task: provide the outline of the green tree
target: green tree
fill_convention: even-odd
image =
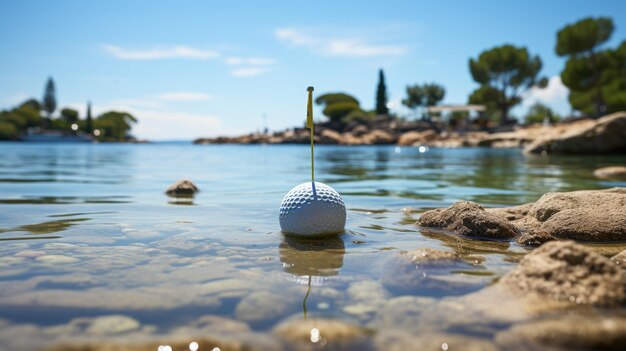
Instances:
[[[433,83],[425,83],[422,85],[407,86],[406,91],[407,97],[401,101],[406,106],[416,111],[420,107],[426,107],[435,106],[445,97],[445,88],[439,84]]]
[[[68,108],[65,108],[61,110],[61,118],[69,125],[73,124],[78,122],[79,118],[79,114],[77,110],[72,109]]]
[[[328,93],[319,96],[315,99],[315,103],[319,105],[324,105],[323,114],[327,116],[332,121],[338,121],[345,122],[344,119],[352,112],[357,111],[361,111],[358,100],[352,96],[344,93]]]
[[[520,103],[523,93],[534,86],[544,88],[547,84],[547,78],[538,78],[542,65],[541,59],[537,56],[531,56],[526,48],[518,47],[511,45],[502,45],[483,52],[477,59],[470,59],[469,66],[472,77],[481,86],[469,96],[469,102],[473,104],[484,104],[491,113],[495,112],[501,124],[507,124],[511,108]]]
[[[328,116],[332,121],[340,121],[345,122],[345,117],[346,117],[353,112],[360,110],[358,105],[352,102],[338,102],[326,106],[323,111],[324,115]]]
[[[626,111],[626,41],[625,39],[618,48],[610,52],[610,57],[611,63],[610,68],[604,73],[612,77],[610,82],[603,87],[604,96],[608,107],[606,112],[609,113],[620,111]]]
[[[19,134],[18,130],[15,126],[15,125],[10,122],[0,119],[0,140],[9,140],[17,138]]]
[[[20,105],[20,107],[28,107],[34,110],[39,111],[41,110],[41,104],[35,99],[31,99],[27,100]]]
[[[12,111],[12,113],[18,116],[23,122],[23,129],[33,127],[37,127],[42,125],[42,119],[39,110],[34,109],[28,102],[21,105],[17,108]]]
[[[428,107],[432,106],[436,106],[440,101],[442,101],[445,96],[445,88],[442,86],[435,83],[429,83],[431,84],[426,83],[423,86],[425,97],[425,105]]]
[[[129,113],[116,111],[109,111],[97,117],[94,122],[95,127],[103,132],[104,136],[100,139],[115,141],[122,141],[127,140],[128,136],[133,124],[137,122],[137,119]]]
[[[53,79],[50,76],[46,84],[43,100],[43,110],[47,112],[47,117],[50,118],[52,114],[56,109],[57,103],[56,105],[55,87]]]
[[[416,113],[418,108],[423,107],[425,102],[425,93],[423,87],[418,84],[406,87],[406,98],[402,100],[402,104],[411,109]]]
[[[543,123],[547,117],[550,122],[556,122],[560,120],[561,116],[553,112],[551,108],[541,103],[537,102],[530,107],[525,117],[525,124],[539,123]]]
[[[87,107],[87,114],[85,123],[84,128],[84,132],[87,133],[92,133],[93,131],[93,121],[91,111],[91,102],[88,102]]]
[[[377,86],[376,97],[376,106],[375,110],[377,115],[387,115],[389,111],[387,105],[387,93],[386,89],[384,73],[382,69],[379,69],[379,78]]]
[[[620,94],[623,78],[620,72],[624,65],[624,59],[620,57],[620,49],[614,50],[608,49],[604,50],[600,49],[610,38],[614,29],[613,21],[607,17],[588,17],[566,26],[557,33],[557,43],[555,51],[560,56],[569,58],[561,75],[562,82],[570,89],[569,102],[576,109],[597,118],[605,114],[623,109],[626,105],[621,102]]]

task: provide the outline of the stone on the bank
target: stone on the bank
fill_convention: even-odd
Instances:
[[[594,176],[598,178],[605,179],[626,179],[626,166],[611,166],[609,167],[605,167],[597,169],[593,172]]]
[[[179,180],[173,184],[166,190],[166,194],[173,197],[178,196],[192,196],[199,191],[198,187],[190,180],[182,179],[184,180]]]
[[[482,206],[473,202],[464,201],[460,201],[446,209],[437,209],[428,211],[422,214],[417,223],[420,226],[440,229],[453,232],[464,236],[475,237],[480,237],[492,239],[505,239],[512,238],[518,235],[518,230],[510,223],[506,220],[491,213],[486,211]]]
[[[438,133],[434,130],[426,130],[424,131],[410,131],[403,134],[398,138],[397,144],[401,146],[411,146],[417,144],[424,144],[430,142],[438,137]]]
[[[361,137],[362,143],[366,145],[383,145],[392,144],[396,141],[394,137],[389,133],[385,131],[381,130],[374,130],[366,134]]]
[[[338,144],[342,141],[342,137],[341,134],[336,131],[329,129],[325,129],[321,132],[320,137],[320,143],[325,144]]]
[[[531,294],[579,304],[588,304],[605,306],[618,305],[626,303],[626,272],[607,258],[596,253],[591,249],[571,241],[556,241],[546,243],[525,256],[520,262],[518,266],[501,279],[500,283],[518,292],[525,294]]]
[[[542,136],[526,146],[524,150],[527,153],[566,153],[570,154],[591,153],[604,153],[626,151],[626,112],[617,112],[595,120],[585,120],[563,125],[557,128],[553,128],[545,131]]]

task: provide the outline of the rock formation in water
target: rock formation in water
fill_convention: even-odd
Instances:
[[[460,201],[446,209],[437,209],[425,212],[418,220],[419,225],[425,227],[431,227],[453,232],[464,236],[492,238],[497,239],[506,239],[516,237],[519,233],[518,229],[504,219],[486,211],[481,205],[472,202],[464,201]]]
[[[609,153],[613,152],[626,151],[626,112],[618,112],[603,117],[596,120],[583,120],[568,124],[560,128],[551,128],[539,138],[528,145],[523,149],[527,153],[540,153],[544,152],[551,153],[576,154],[585,153]]]
[[[546,193],[535,203],[500,209],[485,209],[474,202],[460,201],[447,209],[436,209],[423,213],[416,224],[420,226],[440,229],[461,235],[494,239],[504,239],[517,237],[518,242],[529,245],[536,245],[555,239],[566,239],[597,242],[616,241],[626,241],[626,188],[614,188],[610,189],[568,192],[562,193]]]

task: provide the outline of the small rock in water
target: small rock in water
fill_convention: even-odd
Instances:
[[[626,179],[626,166],[611,166],[609,167],[605,167],[597,169],[593,172],[594,176],[598,178],[605,179]]]
[[[417,223],[419,226],[436,228],[454,232],[463,236],[488,238],[493,239],[505,239],[512,238],[518,235],[518,230],[511,224],[507,220],[488,212],[480,205],[474,202],[460,201],[446,209],[437,209],[426,212],[422,214]]]
[[[503,277],[500,282],[521,293],[529,293],[579,304],[588,304],[606,306],[620,305],[626,302],[626,273],[611,260],[595,252],[591,249],[571,241],[555,241],[546,243],[525,256],[516,268]]]
[[[198,187],[190,180],[183,179],[178,181],[173,184],[166,190],[166,194],[173,197],[182,196],[192,196],[199,191]]]

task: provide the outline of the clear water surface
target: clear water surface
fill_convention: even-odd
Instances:
[[[509,242],[481,242],[433,232],[420,232],[414,224],[420,213],[428,209],[448,206],[461,198],[490,206],[516,205],[533,201],[546,192],[626,186],[624,182],[595,180],[591,172],[598,167],[626,163],[626,156],[551,157],[523,156],[519,150],[477,149],[432,149],[422,152],[413,147],[373,146],[346,147],[316,146],[316,178],[341,192],[349,212],[345,234],[322,241],[303,241],[286,238],[279,231],[278,208],[282,198],[292,187],[310,179],[308,146],[221,145],[199,146],[182,143],[159,143],[143,145],[109,144],[42,144],[0,143],[0,344],[13,349],[41,349],[64,340],[165,340],[201,330],[200,321],[219,316],[221,327],[232,321],[254,335],[270,335],[273,328],[286,320],[320,318],[340,320],[366,327],[376,333],[392,327],[409,328],[411,323],[387,323],[391,300],[409,296],[439,300],[469,294],[489,285],[513,266],[526,249]],[[454,251],[465,257],[481,257],[474,262],[448,269],[419,271],[419,267],[393,265],[399,250],[433,248]],[[192,201],[167,198],[163,190],[180,178],[192,179],[202,190]],[[461,328],[453,332],[491,340],[494,331],[475,333]],[[93,321],[102,316],[116,316],[108,327],[104,321],[94,327]],[[618,249],[607,244],[607,251]]]

